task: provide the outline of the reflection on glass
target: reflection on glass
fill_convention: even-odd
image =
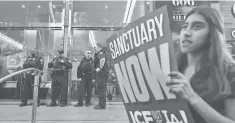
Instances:
[[[48,8],[49,2],[47,1],[0,1],[0,20],[3,22],[16,22],[20,23],[35,22],[49,22],[49,6]]]

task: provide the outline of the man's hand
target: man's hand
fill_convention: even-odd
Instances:
[[[66,70],[66,67],[64,66],[63,65],[62,70]]]
[[[100,68],[97,68],[96,71],[97,73],[100,72]]]
[[[78,78],[78,81],[81,81],[81,78]]]
[[[94,80],[93,78],[92,83],[95,83],[95,79]]]
[[[62,60],[59,61],[62,63],[66,62],[62,59]]]

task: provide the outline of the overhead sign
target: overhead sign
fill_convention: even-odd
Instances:
[[[131,123],[194,123],[191,113],[185,101],[177,99],[175,95],[169,92],[169,89],[166,85],[166,81],[170,79],[167,75],[170,71],[177,70],[177,66],[171,36],[171,31],[169,22],[169,18],[166,5],[164,6],[153,12],[152,12],[128,25],[123,29],[118,32],[107,39],[108,48],[110,51],[108,56],[111,62],[111,65],[114,69],[121,92],[124,103],[130,122]]]

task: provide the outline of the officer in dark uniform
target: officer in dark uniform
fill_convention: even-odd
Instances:
[[[98,94],[99,98],[99,104],[94,107],[96,109],[105,109],[106,107],[106,91],[107,89],[106,84],[108,80],[108,62],[105,49],[103,48],[102,48],[101,44],[98,43],[96,48],[94,49],[96,50],[94,64],[95,69],[96,73],[95,80],[92,81],[97,83]]]
[[[25,73],[25,80],[23,86],[22,98],[21,102],[23,102],[18,106],[26,106],[27,104],[28,99],[30,95],[31,94],[32,94],[33,87],[35,75],[34,74],[31,70],[30,72]],[[29,56],[26,60],[23,65],[23,69],[31,68],[35,68],[41,70],[43,70],[44,62],[42,58],[38,56],[38,51],[33,49],[32,51],[31,49],[31,56]],[[38,97],[38,106],[40,105],[40,101]],[[41,82],[41,78],[39,78],[39,86]],[[39,87],[39,93],[40,91],[40,85]]]
[[[54,58],[53,61],[48,64],[48,68],[52,68],[52,72],[51,76],[52,80],[52,86],[51,84],[52,90],[51,99],[51,103],[48,104],[48,107],[58,106],[57,105],[56,101],[58,96],[58,92],[60,91],[61,97],[61,99],[59,103],[59,106],[63,107],[67,105],[68,87],[68,70],[72,68],[72,64],[69,60],[69,59],[63,56],[64,52],[63,50],[58,50],[59,56]]]
[[[92,89],[92,78],[93,64],[91,56],[91,51],[87,51],[86,54],[86,55],[81,61],[77,69],[77,77],[80,82],[79,81],[78,92],[78,102],[75,106],[75,107],[79,107],[83,106],[83,99],[86,93],[87,93],[86,104],[87,107],[91,105]]]

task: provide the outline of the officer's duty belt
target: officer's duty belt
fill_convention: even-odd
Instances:
[[[88,73],[83,73],[83,76],[91,76],[93,74],[90,72]]]
[[[57,70],[53,72],[53,75],[60,76],[61,76],[65,75],[65,71],[61,70]]]

